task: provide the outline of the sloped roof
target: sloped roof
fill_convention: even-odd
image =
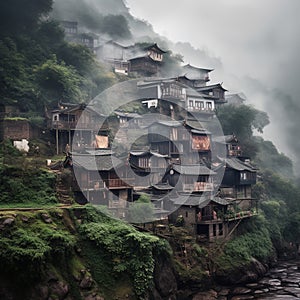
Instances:
[[[214,70],[212,69],[210,69],[198,67],[193,66],[189,64],[185,65],[184,64],[183,68],[196,70],[199,71],[210,72]]]
[[[199,165],[199,164],[197,165],[173,165],[173,167],[172,168],[177,172],[181,174],[190,175],[210,175],[217,174],[205,166],[203,165]]]
[[[152,126],[154,124],[158,124],[168,127],[178,127],[183,126],[182,123],[182,122],[171,120],[160,120],[156,121],[149,126]]]
[[[162,184],[153,184],[152,187],[157,190],[172,190],[174,187],[168,184],[164,184],[160,183]]]
[[[233,157],[229,157],[225,159],[225,160],[227,167],[231,168],[238,171],[245,171],[256,172],[256,170],[253,166],[248,163],[246,163],[237,158]]]
[[[229,203],[227,200],[219,197],[210,197],[212,196],[205,194],[199,195],[189,194],[191,195],[185,194],[181,194],[176,198],[171,199],[175,205],[198,206],[196,207],[201,208],[202,208],[206,206],[211,202],[215,202],[216,204],[223,205],[228,205]]]
[[[203,86],[205,87],[198,87],[196,88],[198,92],[199,91],[207,91],[215,89],[215,88],[219,88],[225,91],[226,91],[228,90],[223,87],[222,86],[219,82],[218,84]]]
[[[128,61],[138,60],[145,59],[143,60],[148,60],[154,63],[160,63],[160,61],[157,61],[151,58],[150,56],[146,55],[142,55],[140,56],[139,56],[128,59]]]
[[[233,142],[237,143],[238,141],[237,137],[233,134],[232,135],[216,136],[213,137],[213,141],[217,143],[227,144],[229,143],[233,143]]]
[[[163,155],[157,152],[149,150],[145,151],[132,151],[131,150],[130,155],[135,156],[141,156],[148,155],[148,154],[152,155],[156,157],[162,158],[166,158],[169,156],[167,155]]]
[[[136,113],[125,112],[119,111],[114,111],[115,114],[121,117],[136,118],[142,118],[142,116],[140,114]]]
[[[85,169],[91,171],[108,171],[119,167],[124,164],[121,160],[114,156],[110,155],[96,155],[98,156],[90,155],[83,155],[79,154],[81,155],[72,155],[72,161],[75,166],[84,168]]]
[[[167,52],[163,50],[156,44],[158,43],[155,43],[149,46],[144,48],[145,50],[149,50],[153,48],[155,48],[158,52],[162,53],[166,53]]]

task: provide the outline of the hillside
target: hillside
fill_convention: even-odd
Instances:
[[[172,224],[139,224],[134,226],[110,216],[106,207],[75,204],[72,169],[67,166],[65,155],[56,155],[54,135],[46,125],[51,119],[48,114],[62,104],[70,107],[74,104],[87,103],[109,87],[133,78],[139,81],[140,77],[134,74],[127,77],[115,72],[97,59],[90,49],[82,45],[68,42],[59,20],[78,20],[80,30],[100,34],[105,38],[144,48],[157,42],[166,51],[162,74],[166,77],[180,69],[183,51],[203,56],[203,62],[213,68],[222,67],[218,60],[187,44],[178,44],[168,41],[154,32],[151,25],[132,17],[123,1],[79,1],[76,6],[73,1],[55,1],[52,12],[52,0],[29,0],[24,8],[19,0],[0,3],[0,70],[1,124],[5,121],[25,121],[38,127],[40,137],[29,141],[30,152],[25,153],[12,146],[12,140],[2,140],[0,147],[0,260],[3,267],[0,273],[0,299],[82,299],[86,300],[121,299],[196,299],[198,293],[209,288],[215,288],[218,283],[234,284],[237,278],[247,282],[252,275],[256,280],[279,255],[295,255],[300,233],[300,189],[293,172],[293,165],[290,159],[278,151],[272,142],[256,136],[256,132],[262,132],[269,122],[267,113],[247,105],[235,106],[226,105],[218,107],[217,114],[225,135],[236,134],[245,157],[251,157],[257,171],[257,182],[252,189],[253,196],[258,202],[258,210],[235,211],[241,218],[225,240],[213,243],[199,244],[194,236],[177,220]],[[133,114],[147,111],[144,105],[134,102],[121,108]],[[168,102],[159,112],[174,110],[181,118],[184,113],[175,105],[171,109]],[[149,199],[140,197],[137,203],[143,208],[149,208]],[[58,168],[51,168],[45,166],[48,159]],[[135,145],[146,145],[141,138]],[[7,114],[5,110],[7,106],[14,109]],[[168,49],[174,49],[180,53],[174,53]],[[109,140],[113,136],[104,136]]]

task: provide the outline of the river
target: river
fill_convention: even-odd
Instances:
[[[279,261],[276,267],[272,268],[266,273],[264,277],[257,282],[228,288],[224,286],[218,293],[217,300],[235,300],[258,299],[278,300],[295,299],[300,299],[300,260],[294,260],[292,261]]]

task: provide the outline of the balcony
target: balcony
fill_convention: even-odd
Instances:
[[[188,111],[193,112],[197,112],[210,113],[214,113],[214,109],[212,108],[199,107],[193,106],[188,106],[187,109]]]
[[[79,129],[92,130],[99,130],[100,128],[103,130],[107,130],[107,126],[104,126],[100,121],[98,122],[91,122],[87,123],[72,121],[52,121],[51,125],[50,125],[52,129],[71,130]],[[101,128],[100,126],[101,124]]]
[[[200,192],[209,191],[213,191],[213,183],[203,182],[194,182],[196,183],[188,184],[183,184],[183,191],[186,192]]]
[[[258,214],[257,210],[246,210],[238,212],[229,211],[223,215],[222,216],[212,215],[204,215],[199,219],[197,219],[197,224],[204,224],[217,223],[221,223],[227,221],[229,221],[228,222],[242,219],[249,218]]]
[[[79,182],[79,185],[82,191],[95,191],[100,190],[106,188],[106,185],[104,181],[100,180],[94,180],[92,181],[87,182],[89,183],[81,184]]]
[[[109,189],[114,189],[125,188],[132,187],[134,183],[134,178],[127,178],[121,179],[117,178],[119,179],[109,179],[105,181]]]

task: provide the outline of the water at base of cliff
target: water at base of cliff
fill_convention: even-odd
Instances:
[[[299,260],[285,261],[279,261],[276,267],[272,268],[267,272],[263,278],[256,282],[238,286],[232,287],[224,287],[218,292],[217,299],[220,300],[243,300],[252,299],[275,300],[300,299],[300,258]]]

